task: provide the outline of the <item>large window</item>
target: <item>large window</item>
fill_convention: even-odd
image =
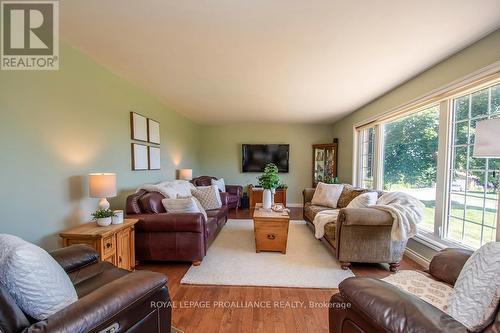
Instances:
[[[383,143],[383,189],[387,191],[401,191],[412,195],[422,201],[425,205],[425,218],[421,227],[430,232],[434,232],[436,196],[439,119],[439,109],[436,105],[432,107],[399,119],[385,123],[383,127],[384,138]]]
[[[495,240],[498,190],[498,172],[500,164],[498,159],[481,159],[473,157],[475,130],[478,121],[493,118],[500,117],[500,84],[453,99],[453,103],[451,151],[452,155],[450,166],[449,200],[447,238],[466,244],[472,247],[478,247],[487,242]]]
[[[400,191],[413,195],[425,204],[424,219],[419,231],[421,238],[442,242],[457,243],[474,248],[496,239],[499,179],[500,159],[486,159],[474,158],[473,152],[476,125],[478,121],[494,118],[500,118],[500,84],[496,83],[471,90],[465,94],[451,96],[419,108],[411,112],[399,112],[399,116],[390,116],[372,123],[369,128],[365,127],[356,131],[358,145],[356,182],[358,186],[389,191]]]

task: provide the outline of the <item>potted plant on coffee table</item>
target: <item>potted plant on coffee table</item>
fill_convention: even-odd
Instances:
[[[112,217],[116,215],[114,213],[112,210],[106,209],[100,209],[93,213],[92,212],[92,216],[96,221],[99,226],[103,226],[103,227],[111,225],[112,221]]]
[[[258,177],[259,183],[264,189],[263,194],[263,209],[270,209],[272,205],[272,193],[280,184],[280,179],[278,173],[278,168],[274,163],[270,163],[266,165],[266,166],[262,175]]]

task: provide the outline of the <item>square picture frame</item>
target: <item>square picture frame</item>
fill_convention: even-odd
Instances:
[[[160,144],[160,123],[154,120],[155,119],[148,118],[148,141],[151,143],[156,144]]]
[[[149,154],[148,152],[149,158],[149,170],[160,170],[161,168],[161,151],[159,147],[148,146]]]
[[[135,171],[139,171],[148,170],[149,168],[149,151],[148,146],[140,144],[134,143],[132,143],[131,146],[132,166],[132,170]]]
[[[131,139],[139,141],[146,142],[148,141],[148,118],[145,117],[137,113],[132,111],[131,113],[130,111],[131,134]]]

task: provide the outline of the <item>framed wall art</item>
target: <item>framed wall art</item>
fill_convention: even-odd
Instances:
[[[160,144],[160,123],[152,119],[148,118],[148,142],[156,144]]]
[[[160,170],[161,168],[161,155],[160,148],[158,147],[149,146],[149,170]]]
[[[132,152],[132,170],[136,171],[143,170],[148,170],[149,168],[149,161],[148,146],[135,143],[131,144],[132,149],[131,154]]]
[[[131,132],[131,136],[132,140],[135,140],[147,142],[148,140],[148,119],[145,117],[139,114],[134,112],[130,112]]]

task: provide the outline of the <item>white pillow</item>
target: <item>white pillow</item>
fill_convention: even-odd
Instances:
[[[211,183],[212,185],[216,185],[221,192],[226,192],[225,182],[223,178],[221,178],[217,180],[215,179],[211,179]]]
[[[369,192],[358,195],[357,197],[356,197],[348,204],[346,208],[366,208],[368,207],[376,204],[378,197],[378,193],[376,192]]]
[[[455,283],[453,292],[448,303],[447,313],[472,331],[481,331],[493,321],[499,301],[500,295],[500,242],[491,242],[484,245],[474,253],[466,262]]]
[[[215,184],[210,186],[199,186],[192,190],[192,195],[197,198],[205,210],[209,210],[218,209],[222,207],[222,203],[219,190]]]
[[[207,218],[207,215],[204,209],[199,205],[197,199],[193,197],[187,197],[183,198],[177,198],[173,199],[169,198],[162,199],[162,203],[168,214],[169,213],[202,213],[206,222]]]
[[[344,187],[344,185],[340,184],[328,184],[320,182],[317,186],[312,199],[311,203],[315,205],[325,206],[333,208],[337,208],[337,204]]]
[[[46,251],[35,245],[27,242],[18,237],[0,233],[0,282],[13,298],[18,306],[27,314],[37,320],[44,320],[79,299],[72,283],[63,269]]]

